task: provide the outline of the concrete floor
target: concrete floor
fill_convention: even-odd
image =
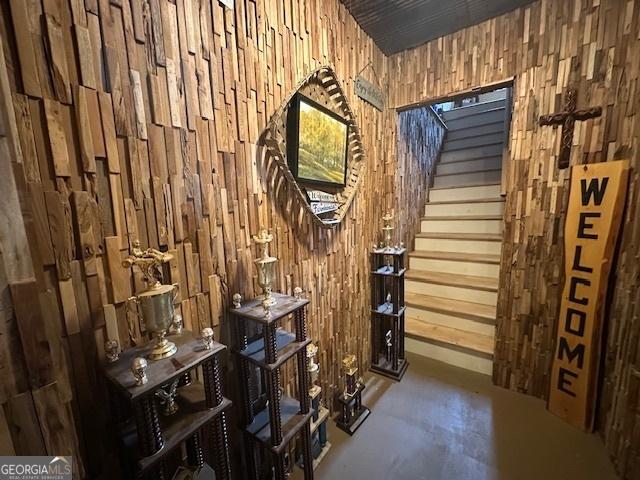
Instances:
[[[571,480],[605,480],[617,478],[598,436],[585,434],[567,425],[546,411],[542,401],[492,386],[491,378],[411,354],[409,368],[402,382],[396,383],[377,375],[366,375],[367,387],[363,403],[371,408],[372,413],[352,438],[341,431],[330,420],[329,439],[333,446],[315,472],[315,479],[348,480],[411,479],[440,480]]]

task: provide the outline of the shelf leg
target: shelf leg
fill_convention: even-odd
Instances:
[[[211,431],[213,438],[213,453],[215,457],[215,463],[214,467],[217,479],[226,480],[230,478],[230,464],[228,448],[228,435],[226,421],[226,414],[223,412],[212,422]],[[206,404],[207,408],[213,408],[221,403],[223,399],[221,388],[221,377],[218,359],[215,356],[202,364]]]
[[[399,348],[399,337],[398,318],[394,317],[392,321],[392,328],[393,326],[392,335],[392,367],[394,371],[398,371],[399,361],[399,357],[398,352]]]
[[[301,413],[305,414],[309,412],[310,407],[309,388],[306,351],[302,349],[298,354],[298,376]],[[313,459],[311,449],[311,440],[310,423],[308,420],[302,430],[302,438],[301,440],[303,453],[304,471],[304,476],[305,480],[309,480],[313,479]],[[299,343],[307,339],[306,310],[303,306],[295,312],[294,316],[296,324],[296,339]]]
[[[250,480],[259,480],[258,470],[256,467],[256,456],[258,453],[254,443],[253,439],[249,437],[249,434],[245,432],[242,439],[243,443],[244,453],[244,470],[246,474],[246,478]]]
[[[266,384],[267,394],[269,401],[269,417],[270,423],[271,441],[273,445],[279,445],[282,441],[281,417],[280,402],[280,373],[278,368],[274,370],[266,372]],[[265,326],[263,330],[265,350],[265,363],[274,363],[277,359],[277,354],[276,327],[275,322]]]
[[[404,333],[405,331],[404,322],[405,324],[404,313],[400,316],[399,323],[399,355],[400,359],[404,359],[405,357],[405,344],[404,346],[405,340],[405,335]]]
[[[140,449],[142,456],[148,456],[158,451],[165,444],[159,422],[159,418],[155,402],[153,396],[149,395],[142,398],[134,403],[134,415]],[[142,475],[142,478],[149,478],[164,479],[164,471],[163,464]]]
[[[204,458],[201,444],[200,439],[200,432],[196,432],[186,441],[187,451],[187,462],[190,467],[202,467],[204,463]]]
[[[302,433],[302,444],[304,468],[304,476],[305,480],[313,480],[313,459],[311,449],[311,440],[310,425],[308,421],[303,428]]]
[[[274,474],[275,480],[286,480],[287,476],[287,472],[284,460],[284,453],[282,453],[277,455],[273,455],[274,470]]]
[[[248,426],[253,420],[254,416],[251,406],[251,398],[249,385],[250,379],[250,370],[248,361],[241,357],[239,361],[240,372],[242,380],[240,383],[241,394],[242,398],[242,403],[243,423]],[[243,350],[247,348],[248,342],[244,321],[235,321],[236,329],[236,333],[239,340],[239,350]]]
[[[378,330],[379,328],[378,318],[377,314],[373,313],[372,312],[371,333],[371,357],[373,365],[377,365],[379,360]],[[375,305],[372,306],[375,308]]]
[[[296,329],[296,341],[300,342],[306,340],[307,336],[306,315],[306,311],[303,306],[294,312],[295,325]]]
[[[269,417],[270,423],[271,441],[274,446],[279,445],[282,441],[281,415],[280,398],[280,373],[277,369],[267,373],[267,394],[269,401]]]
[[[306,350],[302,349],[297,354],[298,382],[298,387],[300,398],[300,407],[301,413],[305,414],[309,412],[310,408],[310,402],[308,390],[308,378]]]

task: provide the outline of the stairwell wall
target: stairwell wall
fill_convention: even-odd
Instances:
[[[611,302],[606,321],[605,369],[599,408],[598,427],[619,471],[626,478],[640,478],[640,322],[636,321],[640,313],[638,259],[640,246],[639,189],[640,96],[638,90],[640,83],[640,2],[636,0],[556,1],[544,0],[389,57],[389,77],[396,79],[389,93],[391,106],[397,108],[429,101],[514,77],[514,109],[510,136],[500,289],[493,379],[495,384],[543,398],[547,396],[563,273],[563,225],[567,201],[569,170],[556,169],[560,135],[559,130],[537,127],[538,116],[563,109],[563,94],[570,84],[579,90],[578,107],[603,106],[602,118],[576,124],[571,163],[598,162],[622,158],[630,159],[632,167],[625,220],[610,291]]]
[[[415,236],[420,230],[420,219],[424,214],[424,206],[428,197],[428,191],[433,175],[434,169],[446,132],[446,128],[435,112],[429,107],[422,107],[398,112],[396,126],[397,131],[396,150],[397,169],[395,175],[395,205],[398,210],[396,214],[399,241],[403,241],[409,250],[413,250]]]

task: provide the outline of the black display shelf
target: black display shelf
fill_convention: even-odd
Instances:
[[[271,440],[270,419],[268,408],[266,407],[255,415],[253,422],[245,428],[247,432],[278,455],[282,450],[297,433],[306,425],[313,414],[313,410],[303,414],[300,410],[300,405],[299,401],[291,397],[283,395],[280,400],[280,405],[281,411],[280,418],[280,422],[282,426],[282,440],[278,445],[274,445]]]
[[[214,419],[221,413],[229,408],[232,402],[224,397],[220,404],[210,409],[206,408],[202,401],[192,401],[186,398],[182,391],[177,400],[179,407],[178,412],[170,416],[160,416],[160,423],[164,436],[164,446],[154,454],[145,457],[133,456],[141,473],[147,472],[168,454],[181,444],[183,439],[191,436]],[[136,453],[140,452],[135,422],[131,419],[119,427],[123,444],[129,452]],[[198,383],[184,388],[192,391],[187,395],[195,399],[199,395],[204,396],[204,388],[202,384]]]
[[[406,271],[406,268],[402,268],[402,269],[398,271],[394,270],[394,266],[389,266],[385,265],[371,272],[375,275],[394,276],[403,276]]]
[[[361,398],[362,392],[365,388],[365,384],[359,383],[353,394],[349,395],[345,393],[337,397],[342,410],[335,420],[337,427],[352,436],[371,413],[369,409],[361,403]]]
[[[217,355],[226,349],[224,345],[214,342],[212,348],[206,349],[201,339],[188,330],[179,335],[174,335],[170,338],[176,345],[177,351],[173,356],[158,360],[149,361],[146,369],[147,383],[137,386],[130,370],[133,359],[148,355],[148,347],[137,347],[124,351],[117,360],[104,366],[104,371],[108,384],[123,462],[127,477],[152,480],[171,478],[176,465],[163,461],[184,442],[190,466],[202,467],[206,464],[203,444],[207,444],[208,462],[214,466],[217,478],[224,480],[231,479],[225,411],[230,407],[231,402],[222,395],[219,361]],[[175,381],[178,386],[175,400],[179,410],[170,415],[159,415],[156,392]],[[202,382],[190,381],[197,368],[202,374]]]
[[[404,306],[400,307],[397,312],[394,312],[394,304],[383,303],[374,308],[372,312],[378,314],[383,315],[396,316],[396,317],[404,314],[406,307]]]
[[[380,361],[376,364],[371,363],[370,369],[374,372],[382,375],[397,381],[401,380],[408,366],[407,360],[403,358],[399,360],[399,365],[397,369],[394,369],[392,363],[382,356]]]
[[[274,323],[305,306],[309,303],[309,299],[299,298],[301,299],[279,293],[273,292],[272,296],[276,303],[272,306],[270,315],[266,317],[262,302],[262,297],[254,298],[243,303],[240,308],[233,308],[231,311],[235,316],[245,318],[264,325]]]
[[[263,297],[255,298],[231,309],[230,313],[235,316],[236,353],[239,360],[240,387],[242,394],[242,428],[246,433],[247,442],[246,468],[248,478],[253,479],[272,476],[277,480],[284,480],[288,475],[286,455],[294,439],[300,438],[300,450],[304,459],[304,479],[309,480],[313,478],[310,425],[313,411],[310,405],[306,352],[306,346],[312,341],[307,337],[306,314],[305,308],[310,301],[301,297],[272,293],[275,304],[270,306],[268,314],[263,307]],[[299,400],[281,394],[280,368],[294,356],[297,362],[296,368]],[[292,315],[295,332],[288,332],[277,326],[280,322]],[[250,340],[247,331],[254,330],[257,325],[261,331],[261,337]],[[255,411],[257,404],[264,405],[259,411]],[[256,386],[256,376],[261,380]],[[266,405],[261,402],[266,399]]]
[[[279,367],[302,349],[312,341],[308,338],[301,342],[296,341],[295,334],[280,329],[276,329],[276,345],[277,361],[270,364],[265,361],[266,354],[264,346],[264,337],[260,337],[253,341],[248,343],[247,347],[237,353],[259,367],[271,370]]]
[[[406,248],[374,248],[371,253],[371,346],[371,370],[398,381],[402,378],[407,368],[408,363],[405,358],[404,345],[405,305],[404,300],[404,284]]]

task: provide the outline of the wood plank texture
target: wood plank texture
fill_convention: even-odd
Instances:
[[[408,336],[447,346],[453,346],[476,353],[484,354],[490,358],[493,352],[493,339],[491,336],[474,333],[440,325],[430,323],[410,318],[406,318],[406,332]]]
[[[33,258],[34,278],[11,278],[9,282],[26,281],[29,288],[17,284],[12,290],[25,307],[19,310],[19,323],[26,325],[42,318],[26,310],[25,294],[61,303],[46,334],[55,338],[28,337],[12,358],[16,366],[1,384],[18,418],[6,418],[16,454],[26,454],[66,445],[60,452],[75,451],[78,437],[91,453],[73,452],[74,458],[86,465],[87,478],[113,477],[107,442],[94,442],[92,430],[106,430],[107,415],[86,419],[104,393],[96,388],[104,339],[115,338],[126,348],[141,335],[139,325],[129,326],[124,300],[143,287],[139,277],[119,265],[134,241],[176,252],[169,281],[181,284],[179,310],[190,328],[215,327],[216,339],[228,344],[230,327],[225,312],[234,291],[249,299],[259,291],[250,238],[263,224],[275,234],[272,251],[280,260],[274,289],[289,293],[299,284],[312,302],[308,312],[310,336],[319,344],[323,386],[328,392],[341,381],[340,360],[346,353],[356,353],[364,370],[370,356],[367,345],[359,340],[369,333],[368,248],[377,237],[383,212],[394,206],[395,160],[387,155],[390,112],[380,112],[353,95],[353,79],[370,62],[376,73],[374,80],[383,90],[387,84],[387,59],[337,0],[310,0],[287,2],[236,0],[234,10],[212,0],[34,0],[10,2],[2,34],[8,59],[0,67],[8,77],[2,110],[12,121],[5,130],[0,120],[0,141],[24,145],[26,158],[6,155],[7,165],[17,164],[35,186],[18,192],[24,206],[39,205],[37,228],[30,229],[46,239],[22,241],[22,248],[33,244],[41,253]],[[340,226],[330,231],[317,227],[306,212],[291,215],[292,192],[274,176],[259,139],[272,115],[307,75],[321,66],[331,64],[360,130],[366,163],[357,193]],[[412,178],[402,179],[407,188],[426,185],[417,167]],[[283,376],[286,393],[293,396],[297,388],[290,371]],[[20,382],[19,369],[26,358],[32,384]],[[66,352],[70,370],[50,371]],[[29,452],[24,446],[37,431],[41,436]],[[2,255],[18,250],[2,246]],[[18,243],[19,235],[6,238]]]
[[[397,209],[394,213],[399,220],[397,241],[403,241],[410,251],[415,248],[414,241],[416,235],[420,230],[420,224],[418,220],[423,214],[429,187],[432,181],[436,161],[446,133],[446,129],[434,111],[429,107],[425,107],[398,112],[396,128],[392,141],[395,141],[397,167],[395,184],[385,185],[385,188],[395,189],[395,204]],[[379,235],[378,242],[383,240],[383,235]]]
[[[607,311],[605,359],[597,424],[622,478],[640,478],[640,444],[638,440],[638,415],[640,400],[633,372],[639,370],[640,304],[640,277],[638,273],[638,246],[640,242],[639,194],[640,186],[638,143],[640,132],[638,89],[640,81],[640,3],[636,0],[558,1],[542,0],[517,10],[389,57],[389,78],[395,79],[389,91],[389,105],[404,108],[514,78],[513,111],[506,163],[505,241],[502,254],[493,381],[499,385],[544,398],[548,393],[563,278],[563,229],[568,193],[568,171],[555,168],[559,151],[560,130],[537,127],[538,116],[562,109],[564,91],[570,86],[579,89],[578,105],[597,105],[603,107],[603,117],[576,128],[571,155],[571,164],[629,158],[632,166],[618,254],[613,262],[610,301]]]
[[[105,338],[118,338],[125,348],[131,345],[123,300],[140,283],[125,271],[126,286],[118,284],[117,264],[135,240],[177,252],[170,279],[181,284],[179,308],[188,327],[216,326],[217,339],[229,344],[229,323],[224,313],[235,291],[249,299],[258,289],[250,237],[262,224],[275,234],[272,252],[279,258],[275,290],[291,293],[294,286],[303,287],[309,300],[309,334],[318,344],[322,387],[328,392],[341,381],[340,360],[345,353],[355,353],[364,371],[369,360],[369,321],[368,249],[379,240],[382,213],[393,209],[397,218],[397,240],[409,244],[422,214],[428,178],[443,133],[429,112],[409,113],[399,125],[395,110],[514,77],[514,108],[506,174],[505,243],[502,252],[494,381],[500,385],[539,396],[546,395],[561,285],[562,232],[568,176],[555,169],[559,132],[536,127],[538,115],[560,110],[563,91],[571,84],[579,89],[578,105],[602,105],[603,117],[576,127],[571,163],[630,158],[632,172],[610,303],[603,387],[598,423],[622,476],[640,477],[639,390],[640,285],[638,266],[640,182],[638,168],[640,45],[640,0],[541,1],[396,55],[386,58],[338,0],[298,0],[291,2],[236,0],[234,10],[210,0],[104,0],[7,2],[0,31],[0,151],[2,175],[18,195],[2,209],[10,208],[19,232],[0,237],[9,283],[29,282],[12,290],[19,296],[51,293],[59,300],[61,281],[67,297],[66,308],[58,303],[61,326],[42,332],[60,338],[20,339],[25,347],[12,354],[14,372],[3,381],[6,397],[21,418],[7,418],[16,454],[29,454],[17,432],[31,421],[39,425],[29,430],[46,449],[64,445],[74,451],[87,426],[104,430],[109,418],[78,422],[76,412],[91,412],[91,399],[98,396],[75,371],[68,380],[74,397],[69,403],[64,384],[47,369],[61,346],[68,348],[69,366],[80,365],[94,378]],[[293,192],[270,170],[260,138],[272,115],[301,80],[321,65],[332,65],[361,132],[366,168],[359,191],[340,226],[333,230],[319,229],[305,213],[291,215]],[[359,72],[387,93],[387,110],[380,112],[354,95],[353,81]],[[91,479],[105,476],[108,453],[88,456],[73,452]],[[16,381],[28,355],[26,372],[35,372],[37,383]],[[293,376],[284,373],[285,394],[295,394]],[[59,420],[57,433],[42,419],[50,412]],[[400,133],[413,127],[417,133],[404,145]],[[0,317],[15,332],[16,320],[2,311]],[[29,197],[44,191],[46,219],[40,201]],[[33,228],[32,205],[39,205],[37,228]],[[34,237],[48,230],[50,239],[41,243]],[[92,318],[87,332],[86,311],[87,303]],[[38,320],[21,311],[21,321]],[[89,129],[77,122],[89,117]],[[67,337],[66,327],[79,332]]]

